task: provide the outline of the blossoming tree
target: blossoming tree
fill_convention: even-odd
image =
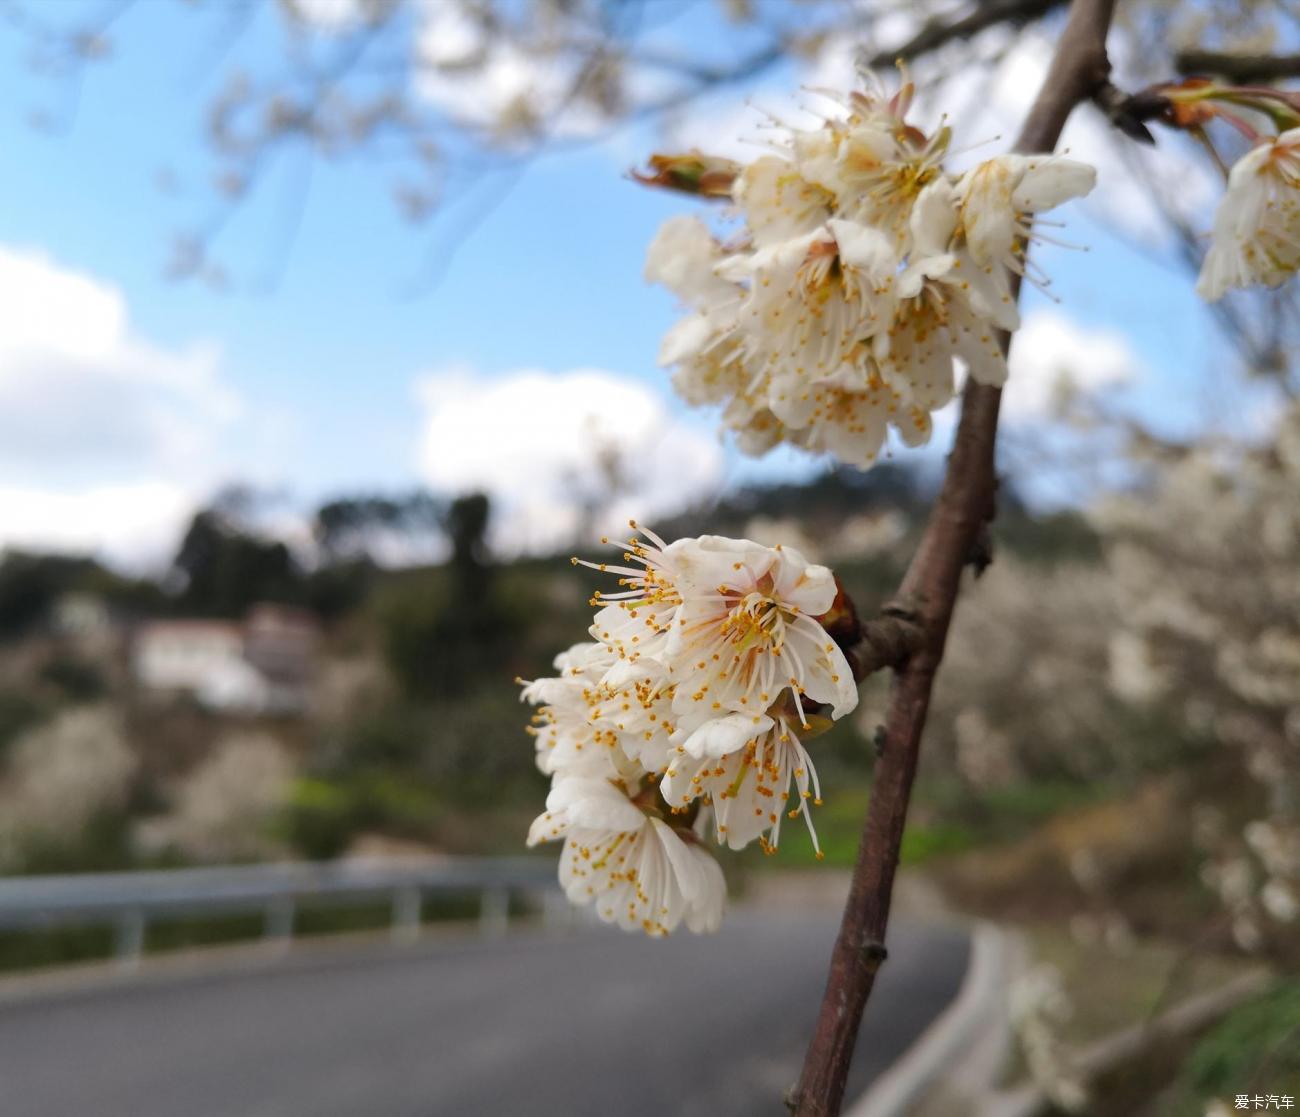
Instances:
[[[1181,51],[1178,72],[1218,74],[1222,80],[1162,81],[1131,93],[1112,86],[1107,51],[1114,0],[1073,0],[1054,55],[1012,150],[953,174],[951,128],[913,112],[913,87],[838,89],[819,128],[781,130],[769,152],[745,164],[702,151],[653,157],[641,181],[728,207],[732,227],[684,214],[668,222],[650,247],[645,274],[677,295],[686,310],[659,352],[686,402],[716,407],[740,450],[758,455],[782,443],[868,469],[892,433],[911,447],[931,439],[935,412],[961,394],[961,413],[942,489],[907,572],[892,599],[862,616],[828,571],[793,549],[713,536],[667,541],[637,526],[612,560],[584,562],[614,581],[596,590],[589,636],[556,659],[556,676],[525,682],[538,763],[552,786],[529,843],[563,841],[559,874],[568,896],[614,924],[651,935],[716,929],[723,917],[725,882],[708,844],[777,850],[786,823],[804,824],[816,846],[817,734],[853,710],[862,678],[887,669],[893,677],[871,801],[818,1023],[791,1106],[805,1116],[838,1112],[859,1021],[883,960],[893,879],[926,717],[964,570],[985,562],[984,532],[995,511],[994,450],[1020,281],[1043,282],[1030,252],[1049,224],[1040,216],[1086,194],[1114,168],[1052,153],[1075,106],[1094,101],[1124,137],[1149,141],[1153,121],[1206,139],[1226,125],[1246,148],[1229,173],[1196,287],[1234,329],[1243,329],[1228,290],[1282,284],[1300,264],[1300,98],[1259,83],[1300,70],[1295,58]],[[1000,26],[1018,27],[1063,5],[1063,0],[999,0],[965,9],[927,2],[899,37],[889,34],[889,6],[825,5],[729,5],[755,50],[720,66],[705,55],[637,49],[632,32],[643,5],[593,0],[519,4],[506,0],[445,0],[411,10],[394,0],[281,0],[297,35],[319,30],[338,47],[323,59],[308,48],[279,83],[232,75],[209,118],[220,190],[232,206],[248,195],[275,145],[296,140],[329,157],[397,138],[408,172],[395,188],[404,212],[419,218],[457,187],[456,161],[468,153],[510,173],[548,142],[583,142],[609,122],[680,107],[702,92],[752,77],[837,39],[863,38],[866,69],[926,55]],[[1271,619],[1278,604],[1294,618],[1293,540],[1295,457],[1293,433],[1268,452],[1180,463],[1149,505],[1113,508],[1111,573],[1132,599],[1130,651],[1202,679],[1211,714],[1266,779],[1286,766],[1295,735],[1295,625]],[[1217,849],[1208,877],[1232,910],[1239,939],[1261,936],[1262,917],[1295,918],[1297,858],[1293,800],[1274,796],[1234,848]],[[1142,73],[1146,47],[1179,20],[1220,38],[1229,24],[1252,36],[1267,22],[1266,3],[1235,9],[1157,1],[1135,5],[1123,28],[1131,72]],[[105,53],[105,30],[91,27],[69,38],[44,36],[69,70]],[[1170,562],[1192,567],[1212,552],[1220,572],[1172,588],[1162,574]],[[201,237],[181,243],[177,271],[207,274],[209,245]],[[417,48],[385,55],[381,49],[400,33],[413,33]],[[1276,587],[1261,599],[1241,594],[1244,580]]]
[[[933,412],[953,398],[959,364],[968,372],[961,417],[942,492],[899,592],[877,617],[860,622],[829,573],[790,549],[708,536],[666,543],[650,532],[625,544],[624,565],[584,564],[618,576],[618,592],[597,592],[591,638],[557,659],[560,677],[526,683],[524,697],[538,705],[538,761],[553,787],[529,842],[564,838],[560,879],[572,901],[593,904],[601,918],[653,934],[715,928],[721,916],[724,884],[704,841],[776,849],[783,815],[805,819],[816,842],[809,804],[821,800],[809,740],[856,705],[855,680],[884,667],[895,673],[871,802],[821,1013],[791,1106],[801,1114],[837,1113],[860,1017],[882,960],[892,884],[926,713],[962,574],[994,509],[993,451],[1019,280],[1040,281],[1029,255],[1039,214],[1091,190],[1095,169],[1049,152],[1077,102],[1097,99],[1130,134],[1144,137],[1149,119],[1200,132],[1216,117],[1235,125],[1252,144],[1230,174],[1197,290],[1215,300],[1231,287],[1280,283],[1300,265],[1294,145],[1297,106],[1286,94],[1201,81],[1162,85],[1128,98],[1110,85],[1105,43],[1114,5],[1104,0],[1075,0],[1051,68],[1012,154],[994,157],[955,177],[943,168],[951,137],[944,126],[927,133],[908,118],[912,90],[851,92],[816,130],[787,129],[770,153],[746,165],[699,152],[654,157],[643,182],[730,203],[744,225],[724,239],[694,216],[671,219],[650,248],[646,275],[677,293],[689,312],[665,339],[660,355],[687,401],[717,405],[742,450],[759,454],[784,441],[865,468],[875,460],[891,428],[910,446],[929,439]],[[1257,131],[1242,110],[1278,129]]]

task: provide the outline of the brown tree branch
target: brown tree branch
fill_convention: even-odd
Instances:
[[[1300,54],[1279,55],[1235,53],[1196,49],[1179,51],[1175,57],[1175,67],[1181,73],[1189,75],[1211,75],[1225,78],[1236,84],[1247,84],[1272,81],[1280,78],[1300,77]]]
[[[926,633],[918,619],[911,611],[904,608],[887,606],[884,615],[862,624],[859,641],[847,651],[856,678],[860,681],[870,674],[887,668],[900,669],[909,657],[924,646]]]
[[[970,381],[964,392],[962,413],[940,496],[933,508],[920,544],[903,580],[897,599],[913,603],[924,634],[922,646],[907,658],[894,679],[872,794],[840,930],[833,952],[822,1006],[791,1107],[799,1117],[832,1117],[839,1113],[861,1018],[879,968],[886,956],[885,942],[892,888],[933,680],[941,660],[962,573],[979,535],[995,511],[994,453],[1001,390]],[[1019,136],[1017,152],[1052,151],[1072,109],[1097,91],[1110,75],[1105,45],[1115,0],[1073,0],[1051,67]]]
[[[929,21],[909,40],[895,48],[882,50],[866,59],[866,65],[872,68],[887,67],[898,61],[908,61],[934,50],[952,41],[967,39],[991,27],[1001,24],[1022,25],[1040,17],[1052,10],[1065,4],[1065,0],[985,0],[965,16],[946,22],[935,20]]]

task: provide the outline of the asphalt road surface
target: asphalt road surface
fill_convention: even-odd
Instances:
[[[204,974],[174,975],[0,1002],[0,1114],[4,1117],[691,1117],[758,1117],[785,1114],[781,1093],[795,1078],[822,989],[834,924],[828,915],[733,914],[720,935],[652,941],[603,929],[553,935],[525,931],[497,941],[431,941],[407,947],[302,952],[275,964]],[[966,966],[968,942],[960,932],[898,925],[859,1041],[850,1098],[899,1055],[956,993]]]

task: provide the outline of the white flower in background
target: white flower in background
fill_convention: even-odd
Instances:
[[[547,811],[534,822],[527,840],[530,845],[563,837],[565,842],[560,865],[560,882],[571,902],[593,905],[602,920],[655,935],[669,934],[683,920],[691,931],[715,931],[719,925],[725,898],[725,882],[717,862],[690,836],[642,810],[618,785],[603,779],[568,778],[556,781],[547,800]]]
[[[1227,290],[1259,284],[1277,287],[1300,267],[1300,127],[1284,133],[1252,149],[1233,166],[1215,217],[1212,244],[1204,260],[1196,292],[1209,301],[1219,300]]]
[[[125,736],[120,714],[106,705],[73,707],[27,730],[7,746],[0,770],[0,867],[16,865],[23,844],[34,839],[49,841],[77,835],[98,813],[119,810],[126,801],[140,762]]]
[[[762,454],[782,441],[865,468],[876,459],[892,427],[909,446],[929,440],[933,413],[953,397],[955,362],[962,361],[979,382],[1000,385],[1007,378],[1000,331],[1019,325],[1009,280],[1012,272],[1045,283],[1026,258],[1034,233],[1035,215],[1090,190],[1096,178],[1091,166],[1058,157],[999,156],[954,180],[941,167],[950,139],[945,127],[928,136],[905,119],[913,91],[907,83],[894,98],[855,92],[820,129],[783,129],[773,143],[777,152],[723,175],[745,229],[724,245],[699,221],[677,218],[667,223],[649,250],[646,277],[670,288],[690,311],[664,338],[659,361],[675,368],[674,387],[692,405],[722,405],[722,420],[745,453]],[[651,167],[704,164],[708,158],[693,152],[689,157],[656,156]],[[711,180],[707,196],[720,195],[720,181]]]
[[[296,772],[293,756],[281,741],[268,733],[258,732],[223,737],[177,786],[171,811],[135,828],[134,839],[158,851],[171,845],[194,858],[222,863],[284,855],[274,836],[273,820],[289,801]]]
[[[1049,964],[1038,964],[1013,982],[1009,992],[1009,1009],[1012,1025],[1018,1036],[1031,1077],[1056,1106],[1067,1112],[1080,1111],[1087,1103],[1088,1097],[1085,1087],[1070,1064],[1061,1034],[1062,1028],[1073,1014],[1073,1005],[1067,993],[1059,970]]]
[[[1300,914],[1300,900],[1290,885],[1280,880],[1271,880],[1262,888],[1260,897],[1262,905],[1269,915],[1278,922],[1287,923],[1294,922]]]
[[[554,660],[558,676],[521,682],[523,699],[539,707],[532,721],[539,768],[553,779],[547,810],[530,829],[529,844],[564,838],[560,881],[574,903],[593,903],[602,919],[658,936],[684,922],[691,930],[713,930],[720,918],[725,889],[720,869],[699,843],[711,828],[719,842],[737,850],[756,840],[770,853],[778,844],[782,815],[804,818],[816,849],[809,806],[821,803],[817,776],[805,742],[855,707],[858,694],[849,661],[818,618],[841,615],[834,575],[790,548],[713,536],[666,541],[639,528],[643,536],[624,542],[622,563],[574,562],[617,577],[619,589],[594,595],[593,641],[574,645]]]

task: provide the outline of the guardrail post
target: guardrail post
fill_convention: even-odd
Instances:
[[[509,891],[505,888],[496,886],[486,888],[482,891],[479,924],[481,933],[486,937],[499,937],[505,933],[508,926],[509,904]]]
[[[548,888],[542,892],[542,920],[544,928],[550,930],[566,929],[572,925],[573,915],[573,908],[564,893],[552,888]]]
[[[295,903],[292,896],[283,896],[271,900],[266,906],[264,920],[264,940],[280,949],[287,950],[292,940],[295,916]]]
[[[404,887],[394,891],[392,905],[392,922],[391,933],[394,941],[404,943],[416,942],[421,932],[421,919],[422,897],[418,887]]]
[[[146,920],[144,911],[138,907],[124,910],[115,920],[114,944],[115,956],[120,966],[125,969],[132,970],[139,968],[145,944]]]

